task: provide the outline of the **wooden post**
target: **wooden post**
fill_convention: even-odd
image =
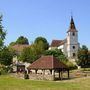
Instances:
[[[43,79],[44,81],[45,70],[41,70],[43,71]]]
[[[63,75],[62,74],[63,74],[63,70],[61,70],[61,80],[63,79]]]
[[[67,72],[68,72],[68,80],[70,78],[69,73],[69,68]]]
[[[55,80],[55,72],[56,71],[52,70],[53,80]]]
[[[59,72],[59,80],[61,78],[60,73],[60,69]]]
[[[43,70],[43,75],[45,75],[45,70]]]
[[[37,79],[37,68],[35,71],[35,79]]]
[[[37,74],[37,68],[35,71],[35,74]]]
[[[52,74],[52,70],[50,70],[50,74]]]

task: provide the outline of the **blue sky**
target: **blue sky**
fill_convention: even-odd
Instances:
[[[36,37],[41,36],[45,37],[48,41],[50,44],[52,40],[53,39],[62,39],[66,38],[67,34],[68,33],[66,33],[69,27],[71,15],[71,12],[73,12],[73,16],[76,27],[78,31],[79,41],[81,45],[87,45],[90,49],[90,38],[89,40],[90,32],[90,0],[0,0],[0,13],[4,14],[3,15],[3,25],[5,30],[7,30],[7,33],[5,43],[7,45],[11,42],[16,40],[18,37],[22,35],[28,38],[31,44],[33,42]]]

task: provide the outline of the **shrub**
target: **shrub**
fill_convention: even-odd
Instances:
[[[5,66],[0,64],[0,75],[4,75],[7,74],[8,70],[7,71],[7,67],[5,67]]]
[[[77,65],[73,64],[73,63],[68,61],[66,64],[69,68],[71,70],[77,69],[78,68]]]

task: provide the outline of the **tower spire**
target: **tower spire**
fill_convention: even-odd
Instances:
[[[76,29],[73,18],[73,16],[71,16],[70,28],[71,29]]]
[[[74,22],[72,14],[71,15],[71,19],[69,29],[67,32],[77,32]]]

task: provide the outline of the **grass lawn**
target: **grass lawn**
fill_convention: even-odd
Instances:
[[[5,76],[0,76],[0,90],[90,90],[90,77],[82,78],[74,79],[70,80],[56,81],[40,81],[28,80],[24,80],[15,78],[8,75],[3,75]]]

